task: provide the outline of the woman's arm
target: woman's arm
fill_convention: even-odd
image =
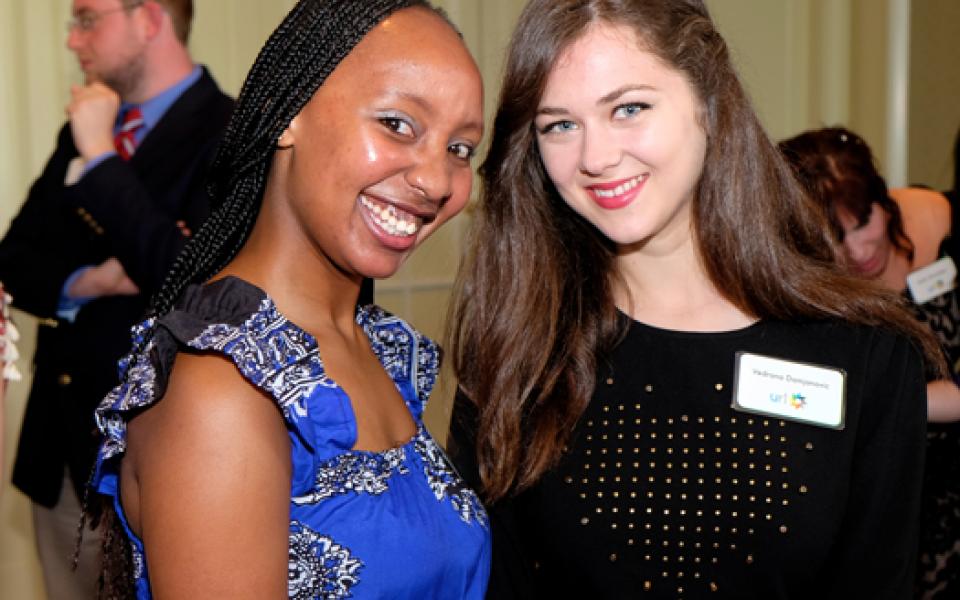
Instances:
[[[848,423],[848,431],[856,437],[844,522],[837,538],[837,547],[830,559],[830,584],[823,589],[825,598],[870,598],[874,600],[902,600],[912,597],[918,553],[922,482],[926,442],[926,410],[922,361],[916,349],[905,338],[882,335],[878,343],[873,344],[866,362],[869,371],[858,376],[865,382],[863,401],[856,423]]]
[[[952,422],[960,420],[960,389],[954,381],[947,379],[927,383],[927,413],[929,422],[943,423]]]
[[[273,401],[243,379],[232,363],[220,356],[178,354],[164,399],[130,422],[128,455],[121,468],[121,497],[132,528],[144,542],[148,576],[154,597],[166,599],[222,598],[243,599],[287,598],[287,580],[291,464],[289,440],[283,418]]]

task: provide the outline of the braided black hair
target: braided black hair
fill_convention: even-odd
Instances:
[[[394,11],[411,6],[433,7],[421,0],[300,0],[267,41],[246,79],[213,164],[211,190],[217,208],[179,255],[161,288],[151,302],[151,312],[156,315],[165,313],[188,285],[204,281],[222,269],[234,257],[248,237],[258,213],[268,171],[280,136],[289,123],[304,107],[327,77],[369,30]]]
[[[150,303],[150,317],[168,313],[188,285],[205,281],[224,268],[237,254],[249,236],[260,209],[269,169],[281,134],[308,102],[330,74],[370,30],[392,13],[403,8],[419,6],[435,12],[456,29],[444,13],[425,0],[299,0],[264,45],[246,78],[212,165],[210,191],[215,209],[177,257],[163,284]],[[100,598],[134,598],[131,554],[128,539],[112,506],[105,502],[93,520],[103,515],[103,570],[100,583]],[[149,332],[133,349],[134,354],[144,352],[152,338]]]

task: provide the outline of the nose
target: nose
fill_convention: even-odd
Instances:
[[[446,201],[452,193],[452,168],[447,148],[443,146],[442,151],[438,150],[425,151],[420,154],[413,165],[406,171],[405,178],[408,184],[421,196],[435,204],[439,205]]]
[[[849,259],[856,263],[862,262],[870,257],[870,248],[863,241],[858,239],[856,232],[844,236],[843,244],[845,251]]]
[[[580,170],[586,174],[595,176],[600,175],[609,168],[619,164],[622,154],[614,136],[610,135],[601,127],[589,127],[584,124],[580,161]]]
[[[66,42],[66,45],[69,50],[76,52],[80,45],[81,33],[78,27],[70,26],[68,29],[68,34]]]

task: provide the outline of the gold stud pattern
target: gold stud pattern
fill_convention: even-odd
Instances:
[[[752,569],[764,552],[765,540],[790,535],[791,517],[808,492],[807,483],[788,478],[814,450],[814,443],[797,435],[798,430],[783,420],[756,418],[730,411],[728,402],[718,402],[730,393],[722,380],[705,389],[704,404],[719,412],[669,414],[658,403],[661,388],[652,382],[642,384],[643,403],[636,398],[589,406],[581,426],[586,430],[571,453],[562,480],[580,501],[577,517],[584,536],[608,541],[607,560],[639,573],[644,591],[679,597],[720,591],[724,579],[718,575],[735,564],[744,569]],[[609,387],[615,380],[611,377],[605,380]]]

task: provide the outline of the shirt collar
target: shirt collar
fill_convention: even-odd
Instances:
[[[174,102],[191,86],[198,81],[202,73],[202,69],[199,65],[195,65],[189,74],[178,82],[151,98],[138,105],[125,102],[121,104],[117,119],[116,126],[120,126],[124,114],[133,106],[139,106],[144,122],[144,130],[150,130],[155,126]]]

